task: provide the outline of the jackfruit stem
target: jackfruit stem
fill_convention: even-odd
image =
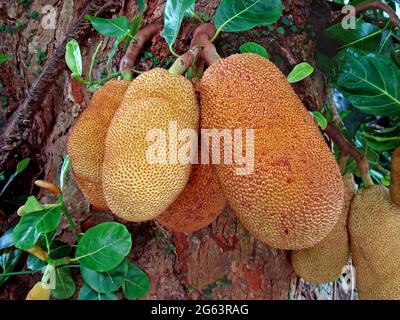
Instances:
[[[188,51],[184,54],[179,57],[169,69],[169,73],[175,75],[180,75],[184,74],[187,70],[187,69],[191,67],[193,62],[195,61],[200,54],[201,49],[199,46],[195,46]]]
[[[142,49],[146,43],[161,31],[162,27],[158,24],[150,24],[139,30],[131,41],[128,47],[124,56],[121,60],[120,65],[120,71],[124,79],[128,80],[132,80],[132,70],[135,63]]]
[[[209,66],[217,62],[221,58],[217,51],[215,47],[210,40],[216,32],[216,29],[214,25],[210,23],[204,23],[199,26],[195,31],[193,35],[193,39],[191,43],[191,47],[198,46],[202,46],[202,55],[201,57]]]
[[[400,206],[400,147],[399,145],[394,151],[392,155],[391,171],[390,188],[390,195],[391,199],[396,205]]]

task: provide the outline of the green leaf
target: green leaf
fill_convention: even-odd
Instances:
[[[37,212],[43,210],[43,208],[39,201],[33,196],[29,196],[24,206],[24,211],[27,215],[27,213]]]
[[[76,260],[79,260],[82,266],[99,272],[103,272],[111,270],[118,266],[129,253],[131,249],[132,243],[131,236],[125,226],[121,224],[113,222],[108,222],[97,225],[85,232],[78,244],[76,255]]]
[[[67,43],[66,50],[65,60],[67,65],[75,77],[81,77],[82,75],[82,57],[80,48],[78,43],[76,40],[72,40]]]
[[[130,31],[131,30],[127,30],[125,33],[119,36],[118,37],[115,41],[110,54],[107,60],[107,68],[109,68],[111,64],[112,60],[116,54],[119,46],[126,38],[128,35]]]
[[[385,137],[375,136],[364,132],[363,134],[366,144],[373,150],[377,152],[390,151],[400,145],[400,138],[399,136],[389,137]]]
[[[164,26],[163,35],[166,41],[171,49],[177,38],[181,25],[183,19],[187,10],[192,7],[196,0],[167,0],[164,13]]]
[[[29,164],[31,160],[30,158],[26,158],[22,160],[17,164],[17,166],[16,171],[10,176],[7,182],[0,193],[0,197],[2,196],[9,186],[14,179],[26,169]]]
[[[140,16],[135,17],[130,24],[130,27],[127,39],[126,40],[126,49],[136,34],[140,29],[142,20],[142,15],[138,15]]]
[[[88,285],[85,282],[81,289],[78,298],[78,300],[118,300],[117,296],[113,293],[102,294],[95,291]]]
[[[282,4],[280,0],[222,0],[215,14],[215,24],[218,30],[226,32],[236,32],[245,31],[257,26],[261,26],[274,23],[282,16]]]
[[[10,228],[1,236],[0,241],[0,250],[14,246],[13,245],[13,237],[12,235],[14,228]]]
[[[31,249],[37,242],[39,238],[40,234],[45,233],[51,232],[57,229],[58,225],[60,224],[61,218],[62,210],[60,206],[54,207],[35,212],[32,212],[24,215],[16,226],[13,232],[13,237],[14,245],[18,248],[25,250]]]
[[[69,155],[67,155],[64,160],[61,168],[59,184],[62,192],[65,184],[66,176],[70,168],[71,161]]]
[[[400,115],[400,73],[397,67],[381,58],[365,56],[360,59],[354,60],[344,66],[343,72],[339,76],[337,82],[338,88],[348,101],[356,108],[362,112],[369,114],[385,116]]]
[[[139,8],[139,12],[143,15],[147,8],[147,4],[145,0],[137,0],[138,8]]]
[[[310,75],[314,72],[314,68],[311,65],[306,62],[302,62],[302,63],[297,64],[294,68],[289,74],[287,78],[288,82],[291,83],[295,83],[300,81],[304,79]]]
[[[93,28],[101,34],[108,37],[119,37],[124,34],[128,32],[129,28],[129,23],[126,17],[122,16],[118,17],[114,19],[109,19],[92,16],[87,16],[84,18],[88,20],[92,23]]]
[[[264,47],[257,43],[253,42],[246,42],[240,46],[240,52],[243,53],[254,53],[259,55],[267,59],[269,59],[269,56],[266,49]]]
[[[59,241],[56,240],[51,242],[49,256],[52,259],[59,259],[63,258],[67,256],[71,253],[72,249],[72,248],[69,244]]]
[[[315,112],[311,112],[313,116],[317,122],[319,127],[323,130],[325,130],[327,126],[328,123],[326,118],[319,112],[313,111]]]
[[[82,266],[80,268],[82,276],[84,280],[91,288],[100,293],[111,293],[117,291],[122,285],[125,279],[128,269],[128,264],[125,259],[121,264],[114,269],[106,272],[97,272],[91,269],[86,268]]]
[[[39,259],[33,255],[29,254],[26,264],[27,265],[27,269],[32,270],[42,270],[48,263]]]
[[[76,284],[72,276],[70,268],[56,268],[55,270],[56,276],[56,280],[55,284],[56,286],[54,290],[52,290],[52,296],[56,299],[62,300],[63,299],[67,299],[71,298],[74,294],[76,290]]]
[[[125,298],[129,299],[133,299],[142,298],[147,294],[150,289],[150,281],[148,276],[143,270],[136,266],[128,262],[128,271],[123,286],[123,291]]]
[[[89,70],[89,80],[91,83],[93,75],[93,70],[98,54],[100,49],[103,44],[103,41],[101,41],[96,48],[96,49],[92,55],[91,60],[91,62]]]
[[[2,64],[10,60],[11,59],[11,55],[2,53],[1,55],[0,53],[0,64]]]
[[[12,248],[6,248],[3,253],[3,254],[0,255],[0,269],[1,267],[2,271],[0,274],[0,288],[9,278],[9,276],[2,276],[2,274],[4,274],[12,272],[17,264],[21,256],[22,252],[22,251],[17,249],[13,250]]]

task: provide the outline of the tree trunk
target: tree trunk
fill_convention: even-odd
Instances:
[[[134,251],[131,258],[150,275],[152,286],[148,299],[268,299],[313,298],[320,296],[320,288],[300,281],[293,272],[290,264],[288,252],[273,249],[255,240],[241,225],[230,208],[226,208],[212,225],[192,234],[171,233],[153,222],[142,224],[126,224],[133,234]],[[27,27],[12,33],[0,32],[0,52],[8,52],[13,55],[12,62],[1,66],[2,83],[4,87],[3,96],[10,97],[6,111],[0,115],[2,125],[23,101],[45,63],[42,51],[49,60],[63,40],[69,28],[89,1],[77,0],[35,0],[26,8],[16,2],[3,1],[0,7],[0,16],[4,25],[11,26],[17,21],[27,22]],[[58,181],[59,170],[66,153],[66,143],[69,131],[79,115],[87,106],[90,96],[86,88],[70,80],[70,72],[64,69],[55,79],[40,105],[32,114],[28,125],[21,134],[22,140],[2,167],[9,169],[15,167],[16,159],[28,156],[34,161],[20,186],[25,193],[39,192],[31,186],[34,178],[44,178],[51,181]],[[285,0],[284,17],[293,22],[294,28],[280,21],[273,25],[273,31],[263,27],[244,33],[226,34],[217,41],[216,45],[221,55],[226,56],[238,52],[241,44],[248,41],[255,41],[266,47],[272,59],[284,73],[288,73],[294,63],[305,61],[315,65],[315,41],[318,32],[331,22],[331,8],[322,1],[305,0],[301,1]],[[119,220],[107,212],[92,211],[69,174],[67,182],[65,197],[75,220],[85,229],[96,223],[109,220]],[[321,74],[317,73],[294,87],[306,106],[323,107],[326,91],[325,80]],[[129,0],[106,1],[101,16],[125,15],[130,19],[139,12],[135,1]],[[96,32],[90,31],[80,36],[79,42],[83,52],[84,74],[88,74],[91,56],[99,42],[105,39]],[[145,14],[144,23],[162,22],[165,0],[147,0],[148,8]],[[175,47],[177,53],[184,53],[188,48],[195,23],[185,20]],[[161,61],[170,58],[168,46],[159,34],[147,48]],[[199,0],[197,4],[197,11],[213,17],[220,0]],[[96,68],[97,75],[102,71],[113,44],[111,40],[106,40],[100,54],[105,58]],[[7,286],[19,285],[22,298],[30,288],[28,277],[18,277]],[[137,64],[137,70],[147,70],[153,67],[153,59],[142,58]],[[42,27],[54,12],[55,28],[46,29]],[[44,7],[51,11],[43,13],[40,20],[31,19],[33,10],[41,13]],[[59,237],[69,242],[71,238],[67,230],[61,230]],[[122,54],[121,50],[113,62],[116,67]],[[50,195],[41,194],[43,201],[50,200]],[[284,35],[276,31],[279,26],[285,29]],[[328,290],[324,297],[331,298],[333,292]],[[7,220],[10,225],[16,219],[14,215]],[[343,292],[336,296],[344,298],[349,294]]]

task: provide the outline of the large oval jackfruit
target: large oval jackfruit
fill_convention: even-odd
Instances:
[[[352,203],[349,218],[349,227],[352,257],[356,272],[356,287],[358,290],[360,299],[377,299],[375,300],[392,299],[400,300],[400,208],[391,202],[388,188],[381,186],[372,186],[365,189],[361,189],[356,195]]]
[[[166,150],[166,163],[150,163],[146,153],[156,140],[148,141],[150,130],[157,130],[166,135],[167,148],[169,145],[169,131],[172,123],[176,128],[178,133],[186,129],[198,130],[198,107],[194,90],[190,81],[179,75],[171,75],[165,70],[157,68],[142,74],[131,83],[119,108],[115,114],[108,130],[103,168],[103,190],[106,201],[110,209],[117,215],[127,220],[140,222],[152,219],[159,215],[173,203],[184,188],[189,178],[191,170],[191,164],[181,164],[178,160],[174,163],[168,160],[176,158],[170,155],[170,150]],[[186,142],[177,141],[176,145],[179,150]]]
[[[238,54],[219,61],[207,69],[201,81],[201,128],[228,129],[254,129],[254,171],[248,175],[237,175],[236,166],[231,164],[215,165],[216,172],[227,201],[234,210],[242,224],[251,232],[254,237],[273,247],[283,249],[302,249],[315,245],[329,234],[338,220],[344,202],[344,189],[341,173],[331,152],[327,146],[318,128],[282,73],[269,61],[255,54]]]
[[[392,200],[396,205],[400,206],[400,146],[394,150],[392,157],[391,169],[391,173],[390,194]]]
[[[355,194],[355,183],[352,175],[347,175],[343,177],[345,189],[345,198],[343,210],[335,227],[327,237],[315,246],[305,249],[291,252],[291,260],[294,271],[302,278],[309,282],[317,284],[321,284],[334,281],[340,275],[344,265],[348,262],[350,253],[347,222],[350,209],[351,202]]]
[[[225,199],[211,166],[209,165],[194,165],[187,185],[175,202],[164,212],[156,218],[162,225],[174,231],[181,232],[193,232],[201,229],[212,223],[221,212],[225,205]]]
[[[104,155],[105,140],[108,127],[116,110],[117,110],[131,81],[123,81],[111,80],[95,92],[88,107],[80,116],[77,122],[69,135],[67,147],[71,160],[72,169],[77,183],[82,192],[92,205],[99,209],[107,210],[108,208],[103,196],[102,189],[102,170]]]

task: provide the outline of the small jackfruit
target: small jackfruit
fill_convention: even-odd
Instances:
[[[361,189],[356,195],[352,203],[348,222],[350,235],[352,258],[355,269],[356,277],[356,287],[358,291],[360,299],[371,300],[385,300],[400,299],[400,212],[400,208],[391,202],[389,191],[386,187],[379,185]]]
[[[212,223],[221,212],[225,205],[225,199],[219,185],[211,166],[209,165],[194,165],[188,183],[183,191],[174,203],[164,212],[155,219],[168,229],[179,232],[193,232],[201,229]]]
[[[227,201],[236,213],[240,221],[255,238],[275,248],[292,250],[310,247],[324,239],[331,231],[336,224],[343,206],[344,190],[342,178],[338,165],[311,116],[297,96],[284,75],[267,59],[255,54],[236,54],[215,63],[207,69],[201,81],[201,128],[221,129],[254,129],[254,171],[248,175],[237,175],[236,166],[231,164],[223,164],[215,165],[217,176]],[[221,154],[225,147],[221,143]]]
[[[71,165],[78,185],[84,195],[93,206],[99,209],[107,210],[108,208],[102,194],[102,180],[101,182],[105,140],[108,127],[115,112],[119,106],[130,83],[130,81],[111,80],[95,92],[88,107],[80,116],[77,122],[70,133],[67,146],[68,152],[71,158]]]
[[[390,195],[392,200],[396,205],[400,206],[400,146],[394,150],[392,157],[391,172],[390,193]]]
[[[305,249],[291,252],[291,260],[294,271],[306,281],[317,284],[321,284],[334,281],[340,275],[344,265],[348,262],[350,254],[350,248],[347,224],[348,216],[350,209],[351,202],[355,194],[355,184],[353,176],[349,174],[343,177],[345,192],[345,197],[344,206],[338,222],[329,235],[323,240],[315,246]]]
[[[184,147],[188,143],[177,139],[176,146],[170,147],[174,137],[169,137],[171,125],[175,127],[177,134],[187,129],[197,131],[198,127],[198,107],[194,90],[192,84],[181,75],[173,75],[163,69],[157,68],[150,71],[143,73],[131,83],[120,106],[114,116],[108,130],[103,168],[103,189],[106,202],[113,213],[127,220],[139,222],[152,219],[164,212],[177,198],[184,188],[189,178],[191,170],[191,163],[181,163],[177,157],[177,151]],[[148,151],[158,145],[156,154],[160,154],[160,159],[149,158]]]

